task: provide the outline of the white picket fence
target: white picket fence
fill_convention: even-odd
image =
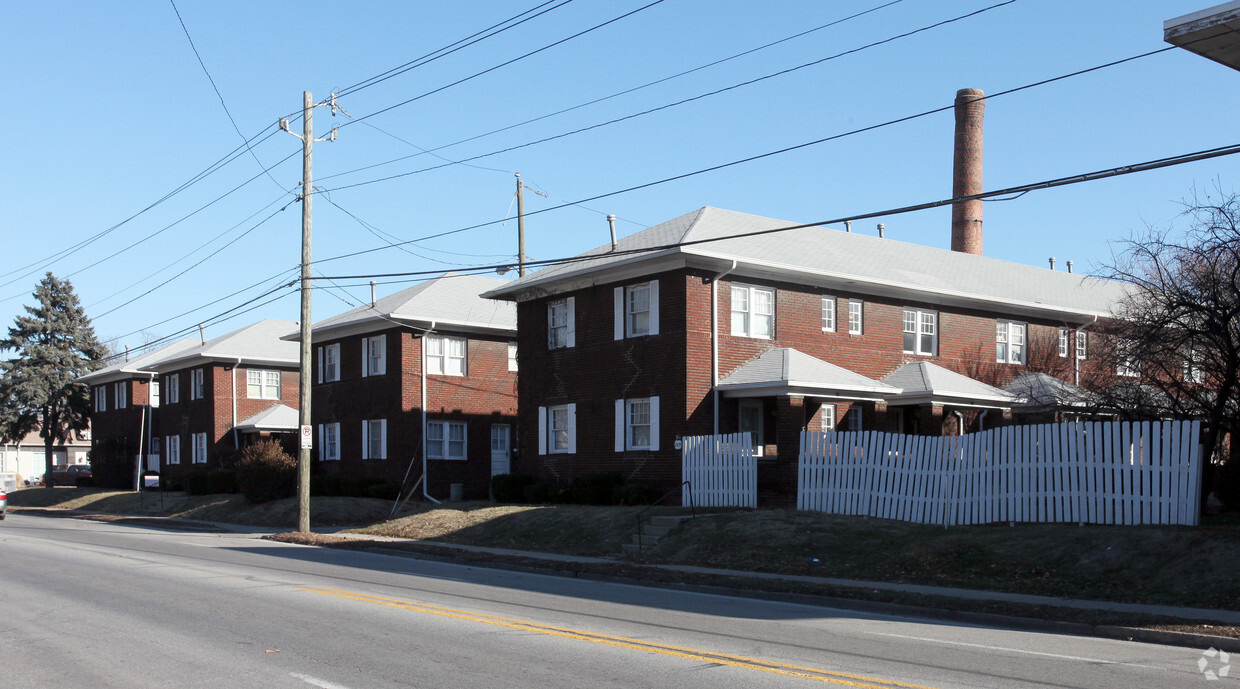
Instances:
[[[688,505],[691,498],[696,506],[723,506],[756,507],[757,497],[757,464],[753,449],[753,442],[750,433],[716,435],[682,437],[682,479],[690,484],[682,488],[682,504]]]
[[[1199,421],[1075,423],[1004,427],[961,437],[915,436],[874,432],[802,433],[798,477],[797,509],[852,515],[863,515],[944,526],[1004,522],[1065,522],[1107,524],[1197,524],[1200,504],[1201,459]]]

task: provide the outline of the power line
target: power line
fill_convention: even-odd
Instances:
[[[997,4],[890,37],[813,61],[660,106],[569,131],[452,162],[368,181],[335,187],[330,191],[337,191],[400,178],[485,158],[560,139],[612,125],[700,100],[758,83],[889,43],[946,25],[967,19],[991,10],[1011,4],[1017,0],[1006,0]]]
[[[664,178],[526,213],[526,217],[559,210],[601,199],[624,194],[783,154],[943,112],[954,110],[955,101],[951,104],[784,148]],[[1177,47],[1170,46],[1020,86],[1001,91],[984,97],[991,100],[1025,90],[1122,64],[1172,50]],[[424,236],[404,243],[413,243],[452,235],[501,223],[506,220],[495,220]],[[319,264],[376,252],[385,249],[380,247],[317,260]]]
[[[355,173],[427,154],[486,137],[603,102],[725,63],[848,21],[899,3],[905,0],[892,0],[883,4],[854,14],[726,57],[668,76],[566,108],[473,136],[429,149],[420,149],[419,153],[405,156],[322,177],[323,180]]]
[[[1036,190],[1047,189],[1148,171],[1240,153],[1240,143],[1226,146],[1095,171],[980,193],[813,222],[708,238],[634,249],[609,251],[605,253],[587,253],[563,258],[527,261],[527,265],[561,265],[596,260],[600,258],[644,254],[672,249],[809,228],[921,211],[972,200],[983,200],[1000,196],[1023,195]],[[324,279],[338,280],[420,276],[434,273],[439,271],[412,271],[410,272],[330,276]],[[511,268],[511,263],[477,267],[476,272],[483,273],[504,268]]]
[[[337,96],[345,96],[370,87],[446,56],[523,24],[528,21],[560,8],[572,2],[574,0],[564,0],[554,7],[521,19],[525,15],[532,13],[557,1],[549,0],[541,4],[449,45],[431,52],[397,67],[338,91]]]

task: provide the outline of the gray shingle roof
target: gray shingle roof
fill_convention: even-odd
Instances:
[[[882,382],[903,389],[900,394],[887,398],[890,404],[926,403],[959,404],[996,408],[1009,408],[1014,401],[1013,396],[1007,392],[926,361],[907,363],[883,378]]]
[[[78,378],[78,382],[96,384],[123,380],[135,377],[141,371],[163,360],[185,351],[198,345],[199,341],[192,339],[183,339],[112,365]]]
[[[1079,407],[1096,405],[1097,401],[1093,395],[1077,386],[1045,373],[1037,372],[1026,372],[1017,377],[1003,389],[1021,399],[1013,408],[1029,411],[1070,407]]]
[[[898,388],[869,378],[791,348],[773,348],[741,366],[720,381],[718,388],[721,392],[735,396],[783,394],[795,394],[852,399],[877,399],[901,392]]]
[[[732,275],[767,275],[794,282],[911,298],[915,292],[925,302],[982,302],[1035,311],[1070,312],[1083,317],[1108,315],[1125,293],[1125,284],[1002,260],[821,227],[811,227],[751,236],[738,235],[792,226],[796,223],[709,207],[705,207],[621,239],[614,252],[609,244],[578,255],[591,258],[545,268],[486,294],[491,298],[514,299],[528,290],[555,292],[556,283],[595,273],[618,270],[661,257],[679,256],[690,264],[717,265],[734,260],[739,264]],[[648,253],[628,254],[624,251],[678,245]]]
[[[394,322],[427,324],[434,322],[437,328],[516,334],[516,315],[514,304],[479,297],[482,293],[509,284],[499,277],[447,273],[378,300],[373,307],[367,304],[313,324],[312,335],[317,338],[342,331],[363,332],[383,330],[395,326]],[[288,338],[295,341],[299,339],[299,333],[294,333]]]
[[[239,431],[255,430],[260,431],[296,431],[299,427],[299,411],[284,404],[276,404],[240,422],[236,427]]]
[[[266,319],[207,341],[197,346],[145,366],[146,370],[169,371],[188,366],[200,361],[210,360],[229,361],[240,359],[243,364],[258,364],[295,366],[299,363],[300,349],[298,344],[280,339],[299,327],[295,321]]]

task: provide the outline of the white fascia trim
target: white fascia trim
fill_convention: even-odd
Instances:
[[[1056,316],[1068,316],[1087,321],[1100,317],[1111,317],[1113,313],[1062,307],[1036,302],[1015,301],[997,297],[989,297],[952,290],[937,289],[895,281],[881,280],[843,273],[827,274],[781,263],[739,258],[726,254],[690,249],[684,250],[687,255],[709,259],[713,261],[738,261],[738,273],[746,268],[762,270],[780,281],[836,288],[842,287],[852,291],[857,287],[873,286],[878,295],[907,298],[907,292],[937,296],[938,300],[926,299],[926,303],[939,304],[1002,306],[1002,312],[1023,315],[1050,314]],[[1083,275],[1083,279],[1094,279]]]
[[[727,398],[738,398],[795,395],[815,397],[869,401],[886,399],[891,396],[900,394],[901,389],[889,386],[877,387],[847,386],[827,386],[816,384],[791,382],[786,384],[757,383],[747,384],[719,385],[718,390]]]
[[[916,393],[907,396],[902,394],[887,397],[886,401],[893,406],[917,405],[922,404],[936,404],[948,406],[975,408],[1009,409],[1019,401],[1011,397],[1000,397],[965,395],[960,395],[949,393]]]
[[[630,258],[617,260],[604,266],[592,268],[587,267],[537,280],[537,274],[514,282],[512,286],[485,292],[481,296],[487,298],[524,302],[580,289],[636,279],[644,279],[659,273],[686,267],[688,263],[683,251],[679,249],[673,249],[634,255]]]

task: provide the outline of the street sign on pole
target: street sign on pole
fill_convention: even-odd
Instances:
[[[313,449],[312,425],[300,425],[300,436],[301,440],[300,447],[302,449]]]

